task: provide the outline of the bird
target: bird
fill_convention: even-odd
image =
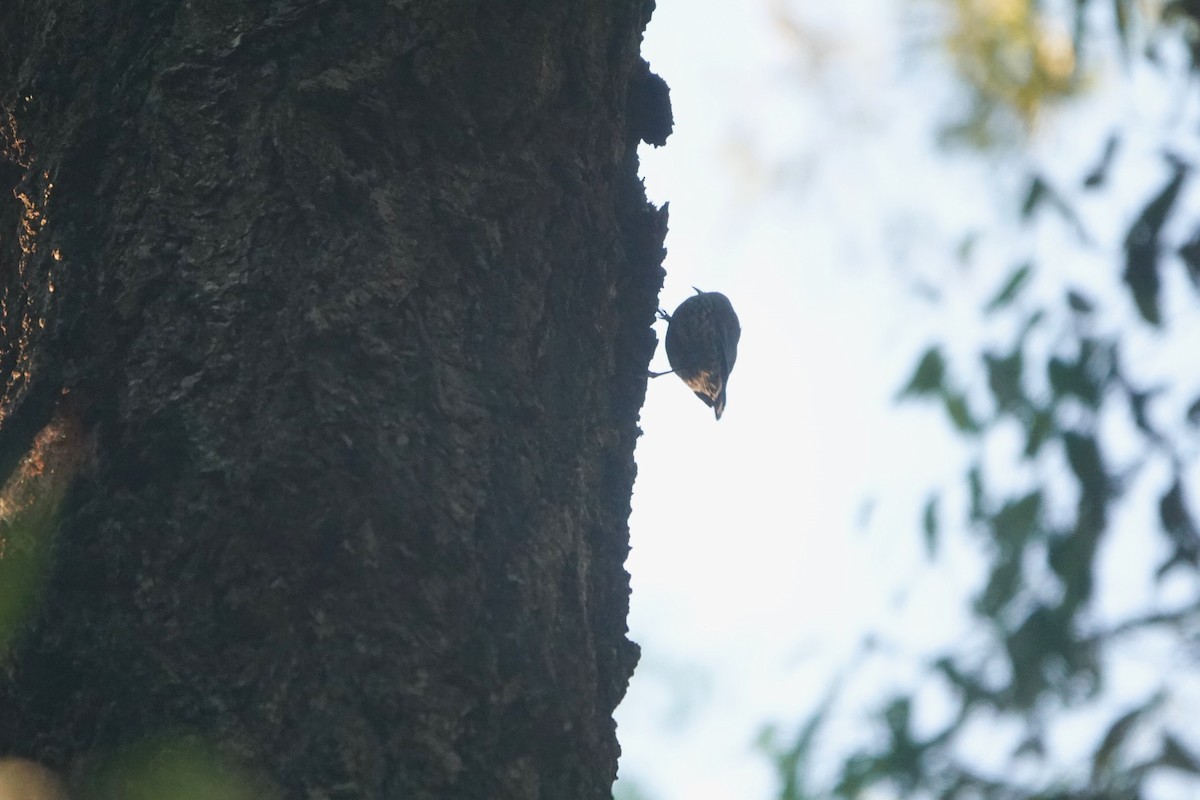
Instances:
[[[706,405],[713,408],[716,420],[720,420],[726,405],[726,387],[736,359],[741,330],[738,318],[729,299],[719,292],[706,292],[694,287],[696,293],[682,302],[671,315],[659,308],[658,317],[669,322],[665,340],[665,349],[671,369],[660,373],[651,373],[652,378],[674,372]]]

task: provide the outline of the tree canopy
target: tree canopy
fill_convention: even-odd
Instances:
[[[781,800],[821,797],[1120,798],[1191,796],[1200,786],[1200,740],[1194,728],[1200,636],[1200,531],[1195,514],[1200,497],[1200,374],[1194,366],[1200,289],[1200,220],[1193,197],[1197,158],[1194,103],[1200,56],[1200,4],[1168,1],[1153,14],[1129,0],[1105,4],[1080,0],[1059,20],[1067,34],[1055,37],[1041,3],[946,1],[945,49],[963,80],[968,112],[947,126],[948,140],[985,146],[1035,131],[1042,111],[1086,91],[1095,65],[1117,59],[1126,71],[1153,70],[1158,89],[1178,98],[1178,111],[1147,133],[1145,120],[1134,117],[1077,145],[1092,154],[1087,168],[1073,171],[1017,146],[1001,157],[1026,177],[1011,212],[1020,232],[1001,251],[1009,266],[978,313],[985,333],[966,347],[949,330],[918,356],[898,401],[940,405],[949,428],[972,455],[964,476],[932,491],[912,534],[923,536],[931,561],[954,569],[943,548],[950,537],[966,541],[984,565],[970,602],[971,636],[919,657],[915,680],[897,682],[858,726],[855,744],[834,754],[821,743],[831,720],[852,714],[835,685],[823,703],[791,732],[772,727],[762,741],[776,769]],[[865,659],[894,659],[886,629],[873,634]],[[963,233],[967,260],[975,232]]]

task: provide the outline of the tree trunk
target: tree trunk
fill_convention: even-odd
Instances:
[[[646,77],[637,51],[651,0],[425,0],[277,0],[269,4],[220,0],[3,0],[0,4],[0,322],[2,515],[0,630],[0,754],[30,757],[64,774],[76,797],[150,797],[149,785],[186,798],[180,774],[226,787],[225,796],[315,798],[609,798],[618,753],[612,716],[637,657],[626,636],[628,520],[637,416],[645,391],[666,215],[648,206],[636,175],[636,142],[655,109],[633,108]]]

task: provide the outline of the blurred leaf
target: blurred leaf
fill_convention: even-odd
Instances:
[[[1161,281],[1158,268],[1160,249],[1159,237],[1163,226],[1182,188],[1188,169],[1182,161],[1172,158],[1173,172],[1163,189],[1154,197],[1131,227],[1125,239],[1126,263],[1124,279],[1131,291],[1139,312],[1145,321],[1156,326],[1160,324],[1159,295]]]
[[[1127,4],[1127,0],[1114,0],[1114,17],[1118,38],[1120,42],[1123,55],[1128,56],[1130,48],[1129,37],[1129,10]]]
[[[1034,174],[1031,179],[1022,204],[1020,208],[1020,215],[1023,220],[1029,220],[1044,200],[1049,190],[1049,186],[1040,175]]]
[[[1046,688],[1045,663],[1059,648],[1059,644],[1067,635],[1059,619],[1046,607],[1038,607],[1028,615],[1019,627],[1008,636],[1005,643],[1009,658],[1012,675],[1012,701],[1019,708],[1030,708]]]
[[[983,357],[987,370],[989,387],[1000,411],[1012,411],[1025,408],[1029,405],[1028,400],[1025,398],[1021,383],[1023,364],[1023,357],[1020,349],[1015,349],[1008,357],[998,357],[991,353],[985,353]]]
[[[981,468],[979,464],[974,464],[968,470],[969,499],[970,499],[969,512],[970,520],[975,521],[982,520],[986,515],[983,481]]]
[[[1178,254],[1183,262],[1188,276],[1195,288],[1200,291],[1200,227],[1184,245],[1180,247]]]
[[[1109,480],[1104,468],[1098,444],[1093,436],[1071,431],[1063,433],[1063,440],[1069,465],[1072,471],[1079,481],[1081,488],[1085,494],[1102,497],[1106,494],[1109,487]]]
[[[1037,410],[1028,421],[1026,444],[1023,454],[1025,458],[1030,459],[1036,456],[1045,442],[1052,436],[1057,434],[1057,429],[1052,413],[1044,410]]]
[[[990,619],[998,619],[1002,611],[1009,606],[1022,584],[1022,564],[1020,555],[1010,555],[1001,555],[992,565],[988,581],[983,591],[975,601],[975,607],[978,613]]]
[[[1120,139],[1115,132],[1109,135],[1099,160],[1086,176],[1083,182],[1083,186],[1088,189],[1095,189],[1101,187],[1105,182],[1119,145]]]
[[[937,509],[939,497],[935,494],[928,498],[923,513],[923,527],[924,539],[927,557],[932,560],[936,557],[938,541],[938,520]]]
[[[963,708],[966,709],[980,702],[984,702],[995,705],[996,701],[995,693],[986,688],[982,682],[974,676],[965,673],[959,669],[949,657],[942,656],[933,665],[933,669],[942,675],[947,682],[956,690],[962,701]]]
[[[1026,263],[1013,271],[1003,286],[998,292],[984,307],[985,313],[992,313],[1012,303],[1027,283],[1031,272],[1031,264]]]
[[[900,398],[933,394],[942,391],[945,377],[945,362],[940,350],[937,346],[932,346],[925,351],[920,359],[911,379],[899,395]]]
[[[1170,733],[1166,732],[1163,737],[1163,748],[1158,763],[1178,770],[1200,776],[1200,761]]]
[[[1114,766],[1114,758],[1140,720],[1147,714],[1158,708],[1162,700],[1162,695],[1155,695],[1145,703],[1134,708],[1117,718],[1108,729],[1093,756],[1092,765],[1092,782],[1100,784],[1105,776]]]
[[[980,426],[973,417],[970,412],[965,396],[958,392],[944,391],[942,395],[945,409],[947,414],[957,430],[962,433],[975,435],[981,431]]]
[[[1162,526],[1175,544],[1179,556],[1194,564],[1200,562],[1200,536],[1187,506],[1180,479],[1177,475],[1172,485],[1162,497],[1159,504],[1159,515]]]
[[[1042,501],[1042,491],[1035,490],[1017,500],[1007,502],[996,514],[992,522],[995,541],[1005,551],[1011,553],[1019,553],[1026,545],[1037,528]]]
[[[1101,398],[1100,386],[1091,374],[1090,366],[1081,354],[1080,360],[1072,363],[1057,357],[1052,358],[1048,365],[1048,379],[1055,398],[1074,396],[1092,409],[1098,408]]]
[[[1197,397],[1188,408],[1186,414],[1187,421],[1193,425],[1200,425],[1200,397]]]
[[[1128,386],[1127,393],[1130,405],[1130,411],[1137,428],[1153,440],[1159,437],[1158,431],[1150,423],[1148,413],[1149,401],[1159,394],[1159,390],[1140,391]]]
[[[1091,314],[1094,310],[1094,304],[1080,293],[1074,290],[1069,290],[1067,294],[1067,300],[1068,304],[1073,311],[1082,314]]]

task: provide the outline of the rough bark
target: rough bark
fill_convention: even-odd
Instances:
[[[215,747],[217,770],[240,770],[262,798],[608,798],[618,756],[612,716],[637,657],[625,635],[627,526],[637,416],[645,391],[666,215],[647,206],[635,165],[638,126],[662,113],[630,113],[631,90],[645,75],[637,50],[651,1],[285,0],[265,4],[221,0],[6,0],[0,4],[0,288],[4,293],[0,362],[5,382],[0,469],[50,506],[53,525],[21,527],[19,512],[0,521],[13,541],[8,576],[21,545],[45,554],[38,591],[0,655],[0,754],[30,757],[62,771],[78,797],[118,795],[112,765],[163,737]]]

